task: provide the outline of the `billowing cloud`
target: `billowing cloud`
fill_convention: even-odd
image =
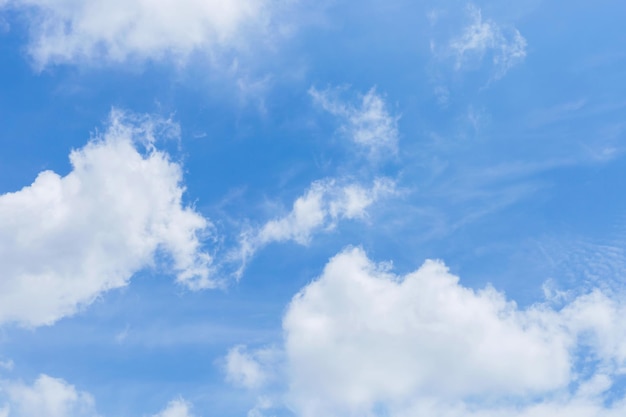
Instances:
[[[462,286],[440,261],[428,261],[416,271],[401,277],[390,272],[388,264],[378,265],[369,260],[361,249],[352,248],[340,253],[329,262],[320,277],[306,287],[292,301],[283,320],[290,407],[300,416],[388,416],[397,417],[421,415],[454,417],[469,416],[483,417],[505,415],[524,417],[567,416],[616,416],[626,412],[626,400],[606,395],[626,369],[626,327],[620,319],[626,312],[622,297],[610,292],[596,290],[572,299],[560,308],[543,302],[523,309],[490,286],[477,291]]]
[[[527,42],[517,29],[513,28],[506,30],[490,19],[483,19],[481,10],[474,6],[469,6],[470,23],[464,28],[462,34],[450,41],[449,48],[456,60],[456,68],[461,69],[470,64],[482,61],[486,55],[490,56],[495,69],[495,78],[500,78],[512,67],[524,61],[526,53]]]
[[[8,404],[4,406],[5,414],[0,408],[0,416],[13,417],[97,417],[93,398],[90,394],[79,391],[73,386],[62,380],[41,374],[31,386],[20,382],[1,383],[3,395],[7,397]]]
[[[202,250],[201,238],[211,224],[192,208],[183,204],[182,171],[180,165],[170,160],[167,154],[154,148],[155,135],[177,128],[169,122],[161,122],[148,118],[132,118],[114,110],[108,129],[104,134],[94,138],[84,147],[70,153],[72,171],[64,177],[50,171],[41,172],[32,184],[16,192],[0,195],[0,323],[15,322],[30,326],[50,324],[88,304],[105,291],[126,285],[133,274],[144,268],[157,265],[165,265],[177,273],[177,281],[193,289],[212,287],[216,284],[210,278],[210,256]],[[143,145],[145,152],[139,150]]]
[[[308,90],[315,103],[333,115],[340,119],[340,130],[346,137],[359,147],[367,151],[369,156],[375,158],[396,154],[399,135],[397,125],[399,117],[391,114],[383,97],[373,88],[363,95],[358,96],[357,104],[350,100],[345,100],[341,98],[342,89],[334,89],[318,90],[312,87]]]
[[[244,30],[265,26],[275,2],[263,0],[158,0],[154,1],[124,0],[6,0],[5,7],[26,11],[30,32],[29,52],[38,67],[59,63],[92,62],[122,62],[131,59],[159,59],[168,55],[182,60],[195,50],[237,45]]]
[[[307,245],[310,241],[313,234],[321,231],[334,229],[339,221],[343,219],[364,219],[367,215],[367,209],[380,198],[395,193],[395,183],[388,179],[382,178],[374,181],[370,188],[354,183],[345,184],[335,179],[329,179],[314,182],[304,194],[296,199],[290,212],[283,216],[269,221],[259,228],[246,231],[242,236],[239,249],[232,257],[245,263],[259,249],[273,242],[279,242],[292,241],[302,245]]]

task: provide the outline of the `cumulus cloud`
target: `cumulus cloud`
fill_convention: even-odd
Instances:
[[[399,117],[391,114],[383,97],[376,92],[375,88],[370,89],[366,94],[359,96],[356,104],[340,98],[341,89],[335,89],[317,90],[311,86],[309,93],[316,104],[341,120],[341,130],[343,134],[358,146],[366,150],[370,157],[378,158],[389,154],[393,155],[397,153],[399,135],[397,125]]]
[[[181,166],[171,161],[167,153],[157,150],[154,145],[155,135],[177,129],[169,121],[162,122],[149,118],[136,118],[114,111],[107,132],[94,138],[84,147],[69,154],[73,170],[63,177],[51,171],[41,172],[32,184],[16,192],[0,195],[0,323],[15,322],[30,326],[50,324],[88,304],[105,291],[126,285],[133,274],[144,268],[167,263],[177,273],[177,281],[193,289],[215,286],[210,276],[211,257],[202,250],[202,236],[210,225],[209,221],[181,201],[184,191]]]
[[[503,415],[525,417],[563,416],[617,416],[626,412],[626,401],[620,397],[609,401],[607,393],[626,370],[626,327],[620,319],[626,312],[622,296],[597,290],[574,298],[560,308],[544,302],[522,309],[491,286],[477,291],[462,286],[440,261],[428,261],[416,271],[403,276],[394,275],[387,264],[378,265],[369,260],[361,249],[350,248],[339,254],[328,263],[320,277],[302,290],[290,303],[283,322],[289,391],[289,406],[300,416],[389,416],[396,417],[421,415],[454,417],[469,416],[483,417]]]
[[[38,67],[59,63],[90,62],[122,62],[130,58],[145,59],[159,59],[168,55],[183,59],[195,50],[236,45],[243,32],[251,28],[264,26],[275,3],[265,0],[156,0],[151,1],[131,0],[6,0],[4,6],[26,12],[30,33],[29,52]]]
[[[40,375],[33,385],[29,385],[19,382],[2,383],[3,393],[7,398],[8,404],[4,407],[5,417],[97,417],[92,396],[87,393],[79,391],[73,386],[62,380],[45,375]],[[0,416],[4,416],[2,411],[0,408]]]
[[[367,215],[367,209],[380,198],[395,192],[395,182],[385,178],[381,178],[374,181],[373,185],[368,188],[358,184],[343,184],[339,181],[334,179],[323,180],[314,182],[304,194],[296,199],[290,212],[283,216],[269,221],[259,228],[247,231],[242,235],[239,249],[232,257],[242,261],[244,266],[247,260],[259,249],[273,242],[279,242],[292,241],[302,245],[308,245],[314,232],[333,230],[341,219],[364,219]],[[239,276],[243,270],[238,271]]]
[[[456,68],[460,69],[473,62],[482,61],[485,56],[490,54],[495,70],[495,78],[501,78],[512,67],[524,61],[526,54],[527,42],[517,29],[513,28],[506,30],[490,19],[483,19],[481,10],[471,4],[468,8],[471,21],[464,29],[462,34],[450,41],[449,48],[456,60]]]
[[[193,414],[191,412],[191,405],[186,401],[182,399],[177,399],[170,402],[165,409],[157,414],[153,415],[153,417],[193,417]]]

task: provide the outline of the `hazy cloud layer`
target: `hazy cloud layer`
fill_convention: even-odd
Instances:
[[[279,3],[265,0],[158,0],[149,2],[138,0],[8,0],[4,6],[25,12],[30,31],[29,52],[37,67],[42,68],[50,64],[63,63],[93,63],[122,62],[128,59],[160,59],[167,56],[183,60],[192,52],[201,49],[209,51],[222,47],[233,47],[242,41],[243,34],[249,30],[262,30],[270,18],[272,9]]]

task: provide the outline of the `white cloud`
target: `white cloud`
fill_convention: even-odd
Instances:
[[[182,203],[183,188],[181,167],[170,160],[167,154],[154,148],[154,136],[176,128],[171,123],[145,118],[134,118],[114,111],[107,131],[89,142],[86,146],[71,153],[72,172],[63,177],[51,171],[41,172],[33,183],[17,192],[0,195],[0,264],[3,270],[0,279],[0,323],[15,322],[30,326],[50,324],[88,304],[105,291],[126,285],[133,274],[146,267],[153,266],[164,254],[171,258],[172,268],[177,272],[177,280],[193,289],[215,286],[210,277],[210,256],[201,251],[201,236],[210,224],[204,217]],[[137,148],[142,144],[148,149],[142,153]]]
[[[313,183],[303,196],[296,199],[290,212],[284,216],[269,221],[261,227],[243,234],[238,251],[232,256],[243,263],[243,268],[246,262],[259,249],[273,242],[293,241],[302,245],[307,245],[315,232],[334,229],[339,221],[343,219],[364,219],[367,215],[367,209],[380,198],[395,192],[395,183],[387,178],[376,179],[370,189],[357,184],[341,184],[335,179],[322,180]],[[237,274],[241,274],[244,270],[240,269]]]
[[[263,368],[266,366],[263,362],[263,354],[258,352],[252,353],[247,352],[245,346],[236,346],[229,350],[226,356],[226,379],[233,384],[250,389],[258,388],[266,382],[268,378],[267,371]]]
[[[90,394],[76,390],[76,388],[62,380],[41,374],[32,386],[17,382],[3,383],[1,385],[9,403],[5,409],[7,417],[97,417],[94,406],[94,400]]]
[[[626,403],[623,399],[607,402],[607,394],[619,375],[626,373],[626,327],[621,319],[626,312],[623,296],[596,290],[572,300],[561,309],[543,303],[522,309],[491,287],[476,291],[462,286],[440,261],[427,261],[419,270],[402,277],[391,274],[388,265],[376,265],[359,249],[348,249],[331,260],[320,277],[302,290],[291,302],[283,322],[289,391],[288,403],[298,416],[405,416],[426,415],[435,417],[490,416],[546,417],[550,416],[613,417],[626,413]]]
[[[389,154],[393,155],[397,153],[399,135],[397,125],[399,117],[391,114],[383,98],[376,92],[375,88],[370,89],[365,95],[360,95],[357,105],[340,98],[341,89],[328,89],[321,91],[311,87],[308,92],[312,97],[314,102],[333,115],[341,119],[341,130],[350,140],[367,151],[370,157],[377,158]]]
[[[314,234],[335,229],[340,220],[366,219],[369,207],[381,198],[395,193],[395,182],[387,178],[377,178],[369,188],[357,183],[350,183],[342,179],[330,178],[314,182],[303,195],[296,199],[290,212],[274,219],[257,228],[249,228],[241,233],[238,247],[226,256],[228,262],[233,263],[239,266],[234,274],[238,279],[242,275],[248,261],[259,250],[270,243],[291,241],[303,245],[308,245]],[[397,153],[398,135],[397,124],[399,117],[391,115],[384,100],[373,88],[364,95],[359,95],[357,105],[341,99],[342,88],[330,89],[320,91],[311,86],[309,93],[315,102],[325,110],[341,119],[341,131],[355,144],[366,152],[368,157],[375,160]]]
[[[0,381],[0,394],[5,403],[0,409],[0,417],[100,417],[96,411],[94,397],[86,392],[77,390],[74,386],[61,379],[54,378],[42,373],[31,386],[22,382],[10,381]],[[163,410],[151,417],[193,417],[191,410],[191,404],[180,398],[172,401]]]
[[[191,405],[186,401],[182,399],[177,399],[170,402],[164,410],[157,414],[153,415],[153,417],[194,417],[191,413]]]
[[[294,202],[292,211],[285,216],[268,222],[259,230],[258,239],[262,245],[272,242],[278,242],[292,240],[300,244],[305,245],[309,243],[311,236],[316,230],[334,228],[339,219],[363,219],[366,215],[366,209],[382,195],[392,192],[394,187],[392,182],[386,179],[376,180],[372,188],[365,188],[357,184],[339,185],[336,180],[331,180],[314,182],[304,195],[300,197]]]
[[[495,78],[501,78],[512,67],[524,61],[526,54],[527,42],[517,29],[513,28],[506,30],[490,19],[484,20],[480,9],[474,6],[468,7],[471,20],[470,24],[464,28],[463,33],[458,37],[450,41],[449,48],[456,60],[456,69],[461,69],[473,62],[481,62],[486,55],[490,54],[495,70]]]
[[[265,0],[154,0],[150,1],[136,0],[7,0],[5,6],[25,11],[30,29],[30,40],[29,51],[36,64],[40,68],[50,64],[70,62],[122,62],[130,59],[159,59],[167,55],[183,59],[195,50],[212,50],[217,47],[232,46],[237,44],[245,31],[255,27],[262,29],[270,18],[272,8],[278,3]]]

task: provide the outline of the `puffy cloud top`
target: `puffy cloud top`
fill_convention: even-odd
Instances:
[[[3,267],[0,283],[0,323],[17,322],[30,326],[49,324],[76,311],[80,306],[88,304],[104,291],[126,285],[134,273],[155,263],[159,254],[166,254],[171,260],[179,281],[194,289],[215,286],[209,277],[211,257],[202,251],[200,238],[210,223],[192,208],[184,205],[181,166],[169,160],[167,153],[156,150],[152,143],[156,122],[150,119],[134,120],[114,111],[108,131],[93,139],[83,148],[72,152],[70,158],[73,170],[64,177],[50,171],[41,172],[33,183],[19,191],[0,196],[0,263]],[[138,147],[142,140],[149,150],[141,154]]]
[[[382,415],[479,416],[511,415],[520,416],[568,415],[573,409],[585,416],[611,416],[624,408],[623,401],[605,405],[603,395],[625,368],[626,329],[618,317],[626,311],[619,299],[598,291],[577,297],[559,310],[542,303],[522,309],[491,287],[476,291],[462,286],[440,261],[428,261],[416,271],[402,277],[390,273],[387,266],[372,263],[362,250],[353,248],[340,253],[329,262],[319,278],[307,286],[292,300],[283,322],[291,405],[298,415],[305,417]],[[597,364],[589,368],[589,358]],[[578,361],[588,364],[581,368]]]

